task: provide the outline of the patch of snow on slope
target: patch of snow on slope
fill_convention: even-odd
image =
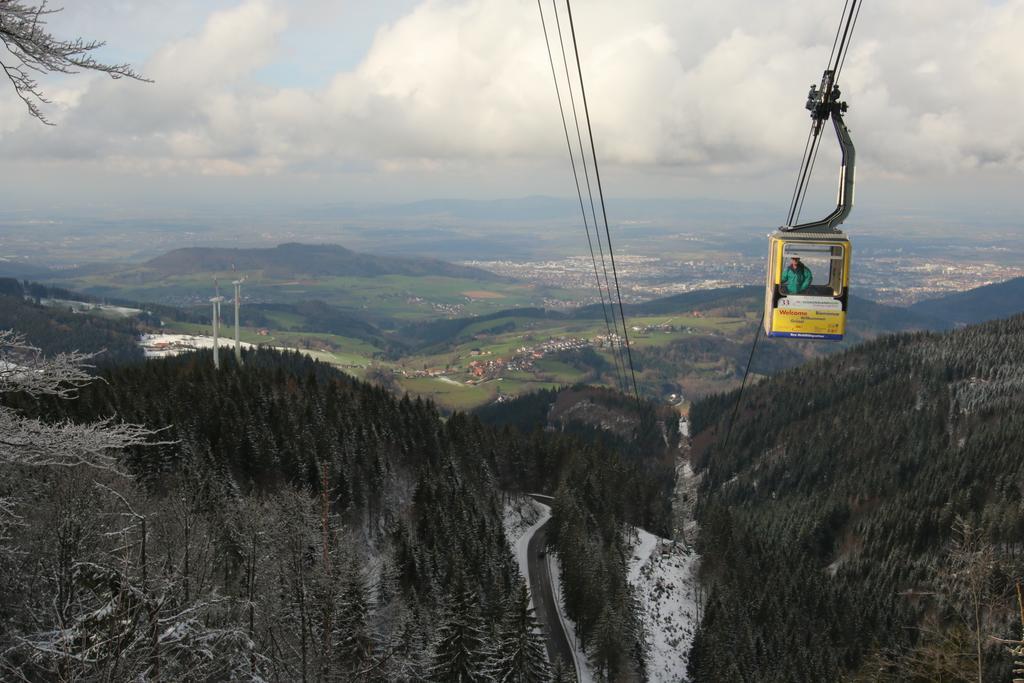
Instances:
[[[629,583],[635,586],[640,576],[641,571],[654,550],[660,543],[662,539],[641,529],[636,529],[639,536],[634,547],[630,563],[628,578]]]
[[[649,643],[647,680],[653,683],[686,681],[688,658],[696,628],[698,624],[695,588],[696,572],[699,559],[695,552],[667,539],[663,539],[638,529],[639,538],[634,550],[629,572],[629,580],[635,589]]]
[[[160,334],[142,334],[138,342],[143,349],[146,358],[160,358],[172,356],[201,349],[213,349],[213,336],[181,334],[158,333]],[[234,339],[228,336],[219,336],[218,343],[218,348],[231,350],[234,345]],[[246,342],[240,342],[241,347],[247,349],[256,348],[253,344]]]
[[[528,544],[535,531],[551,517],[550,507],[540,503],[532,498],[526,496],[506,503],[504,510],[504,526],[506,537],[516,557],[521,576],[528,581]]]

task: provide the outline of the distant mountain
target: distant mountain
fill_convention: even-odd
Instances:
[[[439,319],[413,323],[403,326],[396,336],[418,352],[440,352],[454,345],[461,343],[478,334],[494,334],[499,328],[503,331],[511,331],[517,327],[515,322],[509,323],[508,318],[563,321],[570,318],[567,314],[540,308],[503,309],[494,313],[478,316],[449,319]]]
[[[400,204],[368,203],[344,203],[306,209],[303,213],[316,218],[358,218],[391,219],[415,218],[424,219],[446,219],[492,223],[549,220],[576,220],[579,216],[579,200],[570,198],[535,195],[527,197],[480,200],[456,199],[432,199]],[[612,220],[702,220],[720,221],[724,219],[758,222],[773,207],[762,204],[711,199],[656,199],[610,198],[609,205],[613,211]]]
[[[689,310],[703,310],[709,306],[722,306],[736,303],[743,299],[745,308],[752,298],[757,297],[763,292],[762,288],[755,286],[745,286],[694,290],[690,292],[660,298],[637,304],[626,304],[625,309],[627,317],[666,314]],[[574,318],[599,318],[603,316],[600,303],[578,309],[572,313]]]
[[[29,262],[0,257],[0,277],[27,279],[39,279],[47,277],[54,272],[48,267]]]
[[[241,272],[262,271],[272,277],[327,276],[347,276],[368,277],[384,275],[425,276],[440,276],[488,281],[497,281],[506,279],[482,269],[456,265],[437,259],[385,257],[355,252],[338,245],[287,243],[271,248],[231,248],[191,247],[174,250],[146,262],[142,267],[164,277],[187,274],[230,271],[233,267]]]
[[[357,312],[347,311],[318,300],[311,300],[285,304],[279,303],[253,304],[243,308],[242,324],[251,326],[282,329],[282,326],[272,318],[274,313],[283,314],[295,320],[291,324],[283,325],[283,330],[335,334],[365,341],[380,348],[391,347],[400,351],[402,344],[401,339],[386,339],[382,331],[371,320]]]
[[[1024,312],[1024,276],[1003,282],[984,286],[963,292],[959,292],[938,298],[923,300],[911,306],[910,311],[940,318],[956,323],[967,324],[983,322]]]

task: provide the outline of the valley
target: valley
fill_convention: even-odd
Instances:
[[[0,0],[2,60],[0,226],[0,681],[80,683],[982,683],[1024,680],[1024,224],[1021,217],[1024,0],[931,3],[587,2],[221,0],[211,3]]]
[[[265,384],[258,392],[276,392],[270,369],[290,366],[318,376],[340,370],[351,385],[403,410],[440,410],[458,431],[467,419],[525,435],[535,430],[582,439],[616,454],[598,491],[589,490],[596,454],[578,444],[563,453],[556,439],[534,464],[524,463],[515,442],[505,443],[491,464],[507,495],[542,490],[551,506],[542,534],[523,541],[506,528],[509,547],[529,544],[531,591],[551,590],[559,607],[537,614],[567,633],[602,633],[604,616],[578,591],[593,578],[580,570],[590,552],[636,554],[626,573],[608,568],[609,596],[635,590],[641,602],[619,614],[620,639],[643,631],[653,638],[644,664],[648,680],[732,678],[741,669],[713,643],[729,640],[716,615],[743,611],[743,586],[755,578],[721,569],[736,562],[773,569],[761,578],[789,603],[768,597],[758,603],[787,623],[813,610],[816,645],[810,649],[776,640],[773,649],[797,654],[795,660],[748,652],[749,672],[774,671],[788,678],[820,669],[836,673],[880,665],[898,681],[931,645],[894,634],[882,614],[897,614],[902,624],[926,618],[911,601],[884,598],[880,585],[899,584],[905,594],[925,590],[949,571],[921,539],[943,544],[961,523],[918,493],[889,485],[895,479],[945,480],[957,510],[998,521],[990,532],[1006,539],[1017,526],[1013,488],[983,496],[977,471],[955,485],[956,449],[985,449],[969,434],[1011,428],[1002,416],[1019,391],[1015,353],[1019,319],[964,329],[963,322],[1018,313],[1020,278],[898,308],[851,295],[849,335],[839,344],[762,340],[749,368],[752,376],[737,425],[728,422],[764,296],[759,286],[710,288],[624,303],[637,383],[645,404],[634,415],[613,352],[624,341],[609,331],[601,304],[545,307],[530,299],[508,309],[498,290],[519,285],[502,274],[459,281],[460,296],[485,302],[474,316],[461,307],[421,316],[396,307],[391,313],[301,297],[283,298],[259,274],[242,285],[240,338],[246,362]],[[124,389],[135,384],[132,373],[150,374],[156,392],[168,367],[177,368],[175,410],[190,383],[211,381],[209,304],[138,303],[12,280],[0,280],[0,314],[56,344],[75,339],[116,340],[122,370],[106,370]],[[271,491],[286,479],[315,477],[299,455],[287,455],[277,475],[270,464],[294,446],[282,442],[275,450],[231,440],[202,447],[233,453],[228,479]],[[576,667],[597,681],[602,667],[633,671],[634,661],[609,640],[580,649],[575,635],[570,641]],[[852,599],[834,593],[839,585],[859,599],[872,638],[889,638],[899,654],[891,655],[844,635]],[[575,509],[582,497],[594,511],[617,496],[615,518],[644,526],[608,535]],[[882,476],[863,469],[872,458],[887,458],[883,440],[896,434],[923,434],[936,461],[924,469],[916,454],[925,442],[896,438],[894,460],[875,463]],[[397,277],[410,291],[425,293],[441,276],[430,273],[366,276],[386,290]],[[221,349],[233,383],[249,375],[233,362],[230,301],[222,319]],[[773,533],[758,521],[764,517],[785,530],[785,557],[748,539]],[[811,401],[784,416],[775,414],[795,390],[805,382],[815,387]],[[795,598],[779,574],[784,566],[813,586]],[[932,429],[946,413],[959,445],[951,450]],[[871,410],[848,398],[851,389],[885,397]],[[1006,611],[992,609],[985,628],[1006,634]],[[152,396],[139,408],[121,402],[118,413],[130,416],[156,405]],[[820,476],[841,494],[819,492],[808,498]],[[153,360],[129,362],[125,341]],[[920,415],[886,409],[885,403],[919,406]],[[1005,437],[985,457],[1005,461]],[[815,585],[811,579],[824,566],[832,586]],[[719,451],[735,426],[740,447]],[[879,569],[882,557],[902,557],[899,568]],[[345,297],[372,296],[350,280]],[[343,483],[356,506],[362,483]],[[610,488],[616,476],[630,480],[629,492]],[[878,534],[917,541],[870,541],[868,531]],[[298,277],[270,266],[268,280]],[[1010,547],[998,560],[1011,568],[1017,555]],[[561,463],[556,489],[547,457]],[[886,426],[871,438],[861,420]],[[745,505],[760,509],[759,517],[729,510]],[[989,647],[990,670],[1001,670],[997,653]],[[187,286],[200,287],[211,273],[203,271]],[[538,561],[549,569],[539,580],[532,573]],[[110,399],[93,394],[88,403],[105,406]]]
[[[204,304],[212,295],[216,278],[226,289],[232,280],[245,277],[247,302],[286,304],[317,300],[373,318],[399,320],[418,320],[459,315],[475,315],[510,307],[536,305],[546,301],[571,301],[580,291],[510,280],[484,270],[423,258],[392,258],[357,253],[335,245],[284,244],[268,249],[189,248],[172,251],[137,266],[110,264],[50,273],[47,282],[105,299],[142,302],[188,307]]]
[[[150,334],[189,335],[207,339],[211,333],[208,300],[216,277],[226,292],[239,264],[250,267],[243,281],[240,338],[245,344],[299,350],[359,378],[377,382],[395,392],[427,397],[446,410],[468,410],[535,390],[585,383],[624,388],[634,381],[617,366],[616,351],[624,342],[609,324],[619,313],[581,296],[584,280],[562,279],[558,268],[548,263],[548,281],[536,275],[530,283],[468,265],[453,265],[434,260],[368,256],[336,246],[288,244],[269,249],[191,249],[172,251],[136,267],[123,266],[82,275],[71,270],[56,281],[63,287],[80,288],[78,304],[56,296],[67,288],[39,301],[100,315],[148,312],[141,328]],[[746,349],[760,318],[761,292],[758,286],[705,288],[655,299],[636,299],[625,306],[638,390],[647,397],[679,403],[736,387],[742,375]],[[856,297],[851,300],[851,333],[841,345],[765,340],[753,372],[767,375],[882,334],[905,330],[946,329],[955,323],[957,315],[928,301],[909,309],[887,306]],[[231,336],[231,311],[225,309],[222,335]],[[624,272],[635,282],[639,278],[627,258]],[[358,274],[342,277],[331,274],[343,268]]]

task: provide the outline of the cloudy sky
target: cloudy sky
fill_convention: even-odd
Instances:
[[[0,92],[0,197],[6,205],[39,210],[51,204],[122,203],[399,201],[432,197],[490,198],[540,194],[568,196],[574,191],[535,0],[108,0],[78,0],[50,22],[55,34],[108,40],[99,56],[106,61],[130,61],[154,83],[115,81],[88,74],[46,81],[55,128],[31,120],[9,89]],[[802,102],[826,61],[843,3],[817,0],[577,0],[574,10],[597,145],[609,196],[734,198],[786,203],[809,123]],[[983,206],[1012,211],[1024,173],[1024,0],[866,0],[844,73],[844,94],[852,106],[847,118],[859,150],[858,199],[899,210],[926,207],[964,212]],[[817,174],[831,184],[835,173],[826,156]]]

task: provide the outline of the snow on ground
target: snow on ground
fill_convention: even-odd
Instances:
[[[144,350],[145,358],[159,358],[172,356],[200,349],[213,349],[213,336],[178,334],[161,334],[145,334],[140,337],[139,344]],[[218,347],[223,348],[233,348],[234,344],[233,338],[221,336],[218,340]],[[254,345],[246,342],[240,342],[243,348],[254,348]]]
[[[117,316],[126,318],[133,317],[142,313],[142,309],[77,301],[60,299],[42,298],[40,302],[42,306],[53,307],[69,308],[76,312],[81,312],[95,310],[113,314]]]
[[[162,358],[203,349],[213,349],[213,336],[164,333],[141,335],[138,344],[143,350],[146,358]],[[290,352],[297,351],[311,358],[328,362],[341,368],[331,358],[331,354],[307,349],[298,349],[290,347],[262,345],[276,350]],[[218,336],[218,347],[223,350],[232,350],[234,346],[233,333],[229,331],[228,336]],[[241,348],[250,349],[257,348],[257,344],[241,341]]]
[[[551,517],[550,507],[540,503],[534,499],[527,496],[523,497],[505,504],[504,515],[504,527],[506,536],[516,557],[521,575],[528,582],[528,544],[535,531]]]
[[[650,646],[648,661],[648,681],[653,683],[685,681],[689,653],[698,622],[695,590],[697,565],[699,558],[694,551],[639,529],[639,538],[635,546],[629,570],[629,580],[636,590]]]
[[[634,547],[630,563],[628,578],[629,584],[636,585],[643,567],[655,548],[660,543],[662,539],[641,529],[638,529],[639,539]]]
[[[689,653],[697,623],[695,580],[698,557],[691,549],[638,529],[627,577],[636,590],[650,646],[647,681],[654,683],[685,681]],[[535,531],[551,517],[550,507],[527,496],[504,505],[504,528],[524,579],[528,574],[528,544]],[[561,596],[560,569],[556,554],[549,552],[547,558],[559,615],[566,635],[573,648],[581,683],[591,683],[597,679],[586,655],[575,638],[575,623],[565,615]]]

